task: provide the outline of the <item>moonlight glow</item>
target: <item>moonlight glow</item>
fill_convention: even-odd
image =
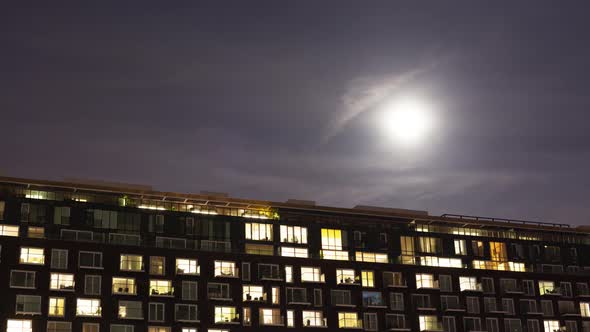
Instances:
[[[432,129],[434,122],[433,115],[429,106],[425,103],[415,99],[400,99],[388,104],[384,107],[381,119],[381,123],[386,133],[397,141],[405,143],[415,143],[424,138]]]

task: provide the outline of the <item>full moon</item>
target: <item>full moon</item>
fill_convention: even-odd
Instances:
[[[395,100],[385,105],[380,121],[383,128],[386,133],[397,141],[407,144],[416,143],[424,138],[431,131],[434,124],[434,120],[431,108],[428,104],[423,101],[416,99],[407,98]]]

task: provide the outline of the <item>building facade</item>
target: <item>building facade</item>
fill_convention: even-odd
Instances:
[[[431,216],[424,212],[359,206],[351,209],[325,207],[306,201],[270,202],[230,198],[221,194],[184,194],[154,191],[145,187],[74,183],[8,178],[0,178],[0,284],[4,293],[0,305],[0,332],[51,332],[121,332],[330,331],[387,331],[590,332],[590,234],[584,227],[453,215]]]

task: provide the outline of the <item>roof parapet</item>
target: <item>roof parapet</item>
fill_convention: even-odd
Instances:
[[[358,210],[359,210],[379,212],[397,214],[402,214],[429,216],[428,211],[418,210],[403,209],[397,208],[382,207],[366,205],[357,205],[352,208]]]
[[[296,205],[311,206],[316,206],[316,202],[311,200],[290,199],[289,199],[284,203]]]
[[[154,191],[153,187],[149,185],[135,184],[120,182],[115,182],[99,180],[88,179],[74,178],[64,178],[64,181],[70,183],[74,184],[78,184],[92,186],[107,187],[114,188],[127,189],[131,189],[143,191]]]

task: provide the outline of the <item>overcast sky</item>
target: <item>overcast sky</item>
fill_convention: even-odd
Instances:
[[[282,201],[291,198],[315,200],[320,204],[350,207],[360,204],[427,210],[432,214],[455,213],[584,224],[590,224],[590,106],[590,21],[588,17],[590,6],[582,2],[502,1],[269,1],[174,2],[187,6],[168,7],[172,2],[99,1],[100,7],[59,6],[54,2],[37,2],[48,7],[15,8],[3,3],[0,13],[0,175],[49,179],[72,177],[154,185],[155,189],[180,192],[221,191],[237,197]],[[429,103],[438,123],[421,143],[402,147],[383,131],[376,111],[384,101],[411,95]]]

